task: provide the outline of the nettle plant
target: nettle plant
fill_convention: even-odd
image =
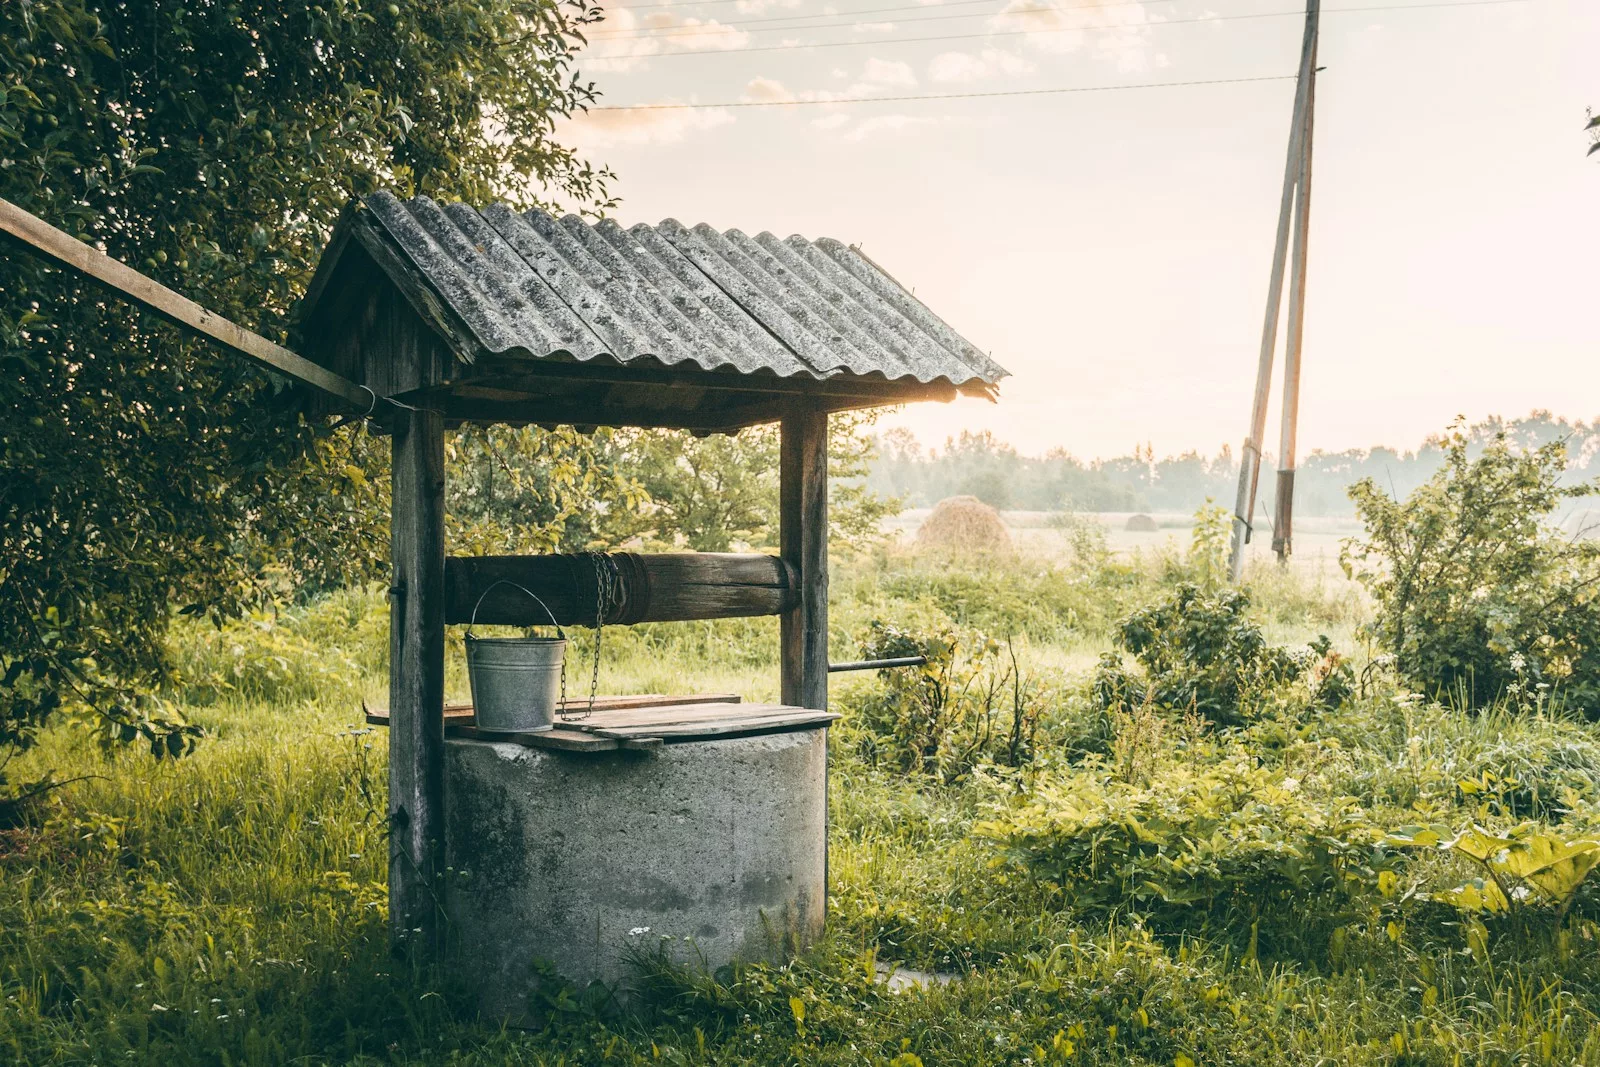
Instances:
[[[1353,678],[1350,668],[1325,636],[1300,649],[1268,645],[1260,627],[1248,617],[1249,595],[1241,589],[1208,592],[1192,584],[1182,584],[1164,601],[1129,615],[1119,626],[1115,642],[1134,657],[1140,669],[1128,670],[1120,651],[1103,654],[1093,682],[1093,700],[1108,711],[1125,713],[1142,704],[1195,714],[1220,726],[1241,725],[1286,701],[1286,687],[1303,682],[1308,700],[1316,707],[1335,707],[1350,694]]]
[[[1021,672],[1013,648],[981,632],[949,626],[924,631],[873,621],[863,642],[863,655],[870,660],[922,656],[927,661],[920,666],[878,671],[878,683],[846,705],[860,731],[858,748],[869,762],[953,780],[966,774],[981,762],[1019,768],[1032,760],[1040,714],[1049,697],[1040,681]]]

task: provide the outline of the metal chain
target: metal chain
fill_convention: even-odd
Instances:
[[[601,658],[604,621],[611,608],[621,601],[620,574],[615,560],[606,553],[588,553],[594,568],[596,588],[596,616],[590,692],[586,709],[580,714],[566,711],[564,668],[562,673],[563,697],[563,718],[582,720],[592,715],[597,696]]]

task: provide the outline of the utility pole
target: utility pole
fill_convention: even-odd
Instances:
[[[1280,444],[1273,530],[1273,548],[1281,563],[1286,563],[1292,552],[1293,504],[1297,443],[1297,425],[1306,287],[1308,232],[1312,186],[1312,153],[1315,106],[1315,75],[1316,43],[1314,39],[1312,53],[1313,73],[1307,95],[1302,142],[1301,170],[1296,201],[1295,221],[1282,400]]]
[[[1311,134],[1309,119],[1315,74],[1321,0],[1307,0],[1306,18],[1273,259],[1249,430],[1241,448],[1239,484],[1236,499],[1230,562],[1230,578],[1237,582],[1242,571],[1245,545],[1249,543],[1261,460],[1261,442],[1264,436],[1291,226],[1297,215],[1309,211],[1308,181]],[[1299,299],[1291,307],[1291,337],[1303,299],[1305,229],[1301,226],[1296,244]],[[1293,341],[1293,388],[1297,406],[1299,357],[1298,343]],[[1286,399],[1290,383],[1286,378]]]

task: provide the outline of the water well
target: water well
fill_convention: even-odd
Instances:
[[[830,413],[968,395],[991,398],[1004,371],[853,246],[664,223],[632,228],[493,205],[481,209],[379,192],[351,205],[338,224],[299,310],[298,347],[316,364],[348,381],[343,408],[312,401],[312,412],[346,410],[352,396],[371,400],[364,415],[392,437],[390,709],[370,718],[389,727],[390,914],[397,950],[427,957],[446,951],[479,986],[487,1015],[517,1020],[537,960],[575,981],[626,982],[630,953],[660,949],[691,965],[783,957],[821,931],[826,900],[827,500],[828,421]],[[677,428],[703,434],[780,424],[778,553],[449,558],[444,538],[445,433],[467,423]],[[483,625],[617,625],[769,615],[780,617],[781,705],[670,697],[602,699],[580,720],[566,702],[553,729],[520,734],[483,732],[470,709],[445,706],[446,625],[467,623],[479,598]],[[550,612],[536,612],[512,587],[534,592]]]

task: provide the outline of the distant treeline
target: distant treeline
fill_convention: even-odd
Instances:
[[[877,437],[878,455],[869,472],[868,487],[882,495],[902,498],[907,507],[927,507],[948,496],[973,495],[1000,509],[1040,511],[1139,511],[1192,512],[1208,498],[1231,506],[1239,472],[1236,457],[1227,444],[1213,457],[1193,451],[1157,459],[1149,446],[1136,446],[1131,455],[1084,461],[1058,448],[1039,456],[1024,456],[986,431],[948,439],[943,449],[925,448],[908,430],[895,429]],[[1353,516],[1346,489],[1366,476],[1401,497],[1426,481],[1438,469],[1442,454],[1438,438],[1432,436],[1413,452],[1381,446],[1335,452],[1314,451],[1300,460],[1296,481],[1296,513],[1305,516]],[[1493,418],[1465,427],[1468,437],[1478,449],[1501,433],[1518,446],[1532,448],[1561,438],[1567,442],[1570,476],[1575,479],[1600,477],[1600,419],[1589,425],[1538,411],[1517,420]],[[1273,500],[1275,456],[1265,457],[1257,510],[1270,514]]]

